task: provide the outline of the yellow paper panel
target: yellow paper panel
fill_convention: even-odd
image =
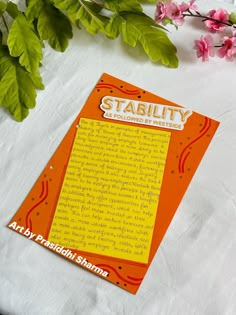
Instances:
[[[166,160],[170,137],[170,132],[137,127],[82,118],[78,128],[56,209],[49,236],[49,241],[53,242],[65,247],[128,260],[147,264],[149,254],[159,197]]]

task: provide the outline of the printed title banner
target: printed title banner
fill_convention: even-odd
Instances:
[[[189,117],[192,115],[192,111],[184,108],[158,104],[143,102],[127,99],[109,96],[104,96],[101,101],[100,107],[104,112],[103,117],[110,119],[140,124],[148,125],[165,128],[179,130],[184,130],[184,125]]]

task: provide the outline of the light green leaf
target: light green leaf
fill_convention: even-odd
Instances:
[[[1,45],[0,48],[0,105],[10,111],[10,112],[17,121],[21,121],[26,118],[28,114],[30,109],[34,107],[36,102],[36,88],[42,89],[44,88],[40,77],[38,72],[34,74],[27,72],[24,67],[19,64],[17,58],[10,56],[7,47]]]
[[[64,11],[68,11],[69,13],[70,9],[72,11],[78,12],[77,11],[80,6],[79,1],[77,0],[53,0],[52,2],[54,3],[57,8],[62,10]]]
[[[80,0],[79,2],[81,6],[80,7],[76,15],[76,22],[81,22],[89,33],[95,34],[99,31],[103,30],[106,24],[109,20],[108,18],[98,13],[101,11],[101,7],[95,4],[96,3],[91,3],[87,1]]]
[[[43,84],[41,76],[39,70],[35,71],[35,73],[30,73],[30,78],[32,82],[35,87],[36,88],[42,90],[44,89],[44,84]]]
[[[27,71],[32,72],[36,71],[41,61],[43,56],[42,51],[42,46],[40,40],[35,33],[33,27],[26,19],[24,15],[20,13],[13,22],[13,23],[10,29],[8,37],[7,42],[11,56],[15,57],[19,57],[19,61],[21,65],[25,67]]]
[[[106,25],[104,33],[107,34],[105,35],[111,39],[114,39],[118,37],[120,33],[121,26],[123,21],[123,19],[120,15],[116,14],[110,18],[110,19],[109,23]]]
[[[79,27],[80,22],[85,27],[88,32],[94,34],[99,31],[103,31],[106,25],[109,20],[109,18],[100,14],[102,7],[94,2],[90,2],[85,0],[54,0],[53,2],[58,9],[66,11],[68,17],[73,23]]]
[[[76,17],[77,13],[79,10],[81,6],[81,5],[79,2],[79,0],[53,0],[55,7],[61,10],[66,12],[68,17],[71,21],[73,24],[77,25]]]
[[[229,17],[229,21],[233,24],[236,24],[236,12],[231,12]]]
[[[130,1],[124,0],[115,1],[113,0],[103,0],[105,7],[109,9],[114,12],[128,11],[135,12],[142,12],[142,7],[139,3],[138,0],[128,0]]]
[[[178,67],[178,60],[176,54],[176,48],[171,42],[166,34],[157,24],[156,26],[153,20],[142,13],[138,14],[128,13],[123,15],[124,21],[123,20],[121,31],[123,39],[126,43],[133,47],[137,45],[138,41],[141,44],[145,52],[153,62],[159,61],[163,64],[170,67]]]
[[[158,0],[139,0],[139,2],[141,2],[146,3],[144,2],[149,3],[155,3],[156,4]],[[165,0],[162,0],[162,2],[165,2]]]
[[[43,0],[28,0],[28,4],[25,13],[27,20],[32,21],[36,18],[38,18],[38,17],[44,6],[44,4],[45,4]]]

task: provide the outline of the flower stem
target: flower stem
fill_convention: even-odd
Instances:
[[[185,13],[183,14],[184,18],[186,16],[192,17],[201,18],[203,22],[207,20],[210,20],[215,22],[218,23],[228,26],[233,26],[231,27],[236,28],[236,25],[235,25],[229,21],[230,22],[224,22],[217,19],[212,18],[208,16],[205,16],[201,14],[198,12],[195,13],[197,14],[192,13],[189,9],[188,11],[190,13]]]
[[[5,18],[3,13],[2,18],[3,22],[8,33],[9,33],[9,29]]]

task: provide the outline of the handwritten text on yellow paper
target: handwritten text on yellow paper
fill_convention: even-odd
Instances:
[[[170,132],[132,126],[121,124],[81,118],[77,132],[56,209],[49,236],[49,241],[57,243],[62,246],[88,252],[143,263],[148,263],[149,254],[159,197],[170,138]]]

